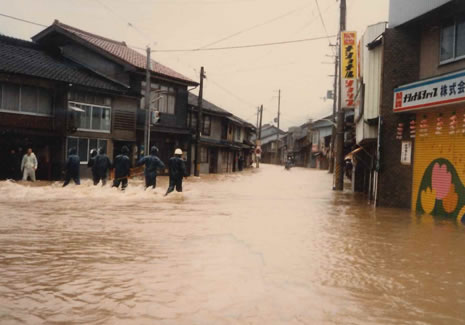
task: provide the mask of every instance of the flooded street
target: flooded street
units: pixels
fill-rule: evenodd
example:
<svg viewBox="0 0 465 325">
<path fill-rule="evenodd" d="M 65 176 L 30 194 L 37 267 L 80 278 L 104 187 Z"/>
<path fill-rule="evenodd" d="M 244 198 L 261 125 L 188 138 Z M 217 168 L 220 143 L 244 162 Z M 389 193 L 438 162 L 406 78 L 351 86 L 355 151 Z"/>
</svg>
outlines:
<svg viewBox="0 0 465 325">
<path fill-rule="evenodd" d="M 130 183 L 126 192 L 91 186 L 89 180 L 79 187 L 72 186 L 62 189 L 58 182 L 49 186 L 28 187 L 6 182 L 0 182 L 0 324 L 371 324 L 465 324 L 465 229 L 454 221 L 436 221 L 429 218 L 415 219 L 406 210 L 374 209 L 351 193 L 336 193 L 331 190 L 332 176 L 325 171 L 294 168 L 289 172 L 280 167 L 263 165 L 260 169 L 232 175 L 203 176 L 199 179 L 189 178 L 185 185 L 185 192 L 163 197 L 167 180 L 161 177 L 159 189 L 144 191 L 141 181 Z"/>
</svg>

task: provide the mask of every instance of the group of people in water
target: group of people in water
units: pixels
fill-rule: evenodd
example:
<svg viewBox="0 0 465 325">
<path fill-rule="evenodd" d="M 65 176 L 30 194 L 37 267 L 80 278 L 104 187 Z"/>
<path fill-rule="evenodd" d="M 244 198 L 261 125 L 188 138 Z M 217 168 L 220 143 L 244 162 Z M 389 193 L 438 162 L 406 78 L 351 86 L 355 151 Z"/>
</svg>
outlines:
<svg viewBox="0 0 465 325">
<path fill-rule="evenodd" d="M 127 146 L 123 146 L 120 154 L 116 156 L 113 164 L 102 148 L 97 150 L 93 149 L 91 152 L 91 156 L 88 162 L 88 167 L 91 168 L 94 186 L 102 182 L 102 185 L 106 185 L 108 174 L 111 168 L 114 168 L 114 177 L 112 186 L 124 190 L 128 185 L 128 179 L 130 176 L 130 167 L 129 150 Z M 182 149 L 176 149 L 173 157 L 169 159 L 168 163 L 169 179 L 169 186 L 165 196 L 174 191 L 182 192 L 182 184 L 183 178 L 187 176 L 187 172 L 185 162 L 182 158 Z M 156 185 L 157 171 L 166 167 L 164 163 L 158 158 L 158 148 L 154 146 L 150 149 L 150 154 L 141 158 L 136 164 L 138 167 L 144 165 L 145 188 L 151 187 L 155 189 Z M 62 187 L 67 186 L 72 179 L 76 185 L 80 185 L 80 159 L 75 148 L 71 148 L 65 166 L 65 180 Z"/>
</svg>

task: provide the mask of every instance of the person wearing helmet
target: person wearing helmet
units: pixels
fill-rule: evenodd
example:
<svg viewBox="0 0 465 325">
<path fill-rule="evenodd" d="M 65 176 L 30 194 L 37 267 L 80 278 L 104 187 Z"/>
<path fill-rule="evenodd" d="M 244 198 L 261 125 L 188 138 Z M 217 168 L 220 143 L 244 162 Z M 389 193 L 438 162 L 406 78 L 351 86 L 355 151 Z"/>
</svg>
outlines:
<svg viewBox="0 0 465 325">
<path fill-rule="evenodd" d="M 157 169 L 164 169 L 165 167 L 164 163 L 157 157 L 159 149 L 155 146 L 152 146 L 149 156 L 142 157 L 136 164 L 138 166 L 145 164 L 145 168 L 144 172 L 145 178 L 145 186 L 146 190 L 150 185 L 154 190 L 156 186 Z"/>
<path fill-rule="evenodd" d="M 80 185 L 80 159 L 78 155 L 77 156 L 77 152 L 76 148 L 70 148 L 68 154 L 68 158 L 65 164 L 65 181 L 63 185 L 63 187 L 67 186 L 70 182 L 71 179 L 73 179 L 76 185 Z"/>
<path fill-rule="evenodd" d="M 168 162 L 169 176 L 169 187 L 165 195 L 165 196 L 172 192 L 176 188 L 176 192 L 182 192 L 182 185 L 183 177 L 187 176 L 186 166 L 184 160 L 180 157 L 182 157 L 182 150 L 178 148 L 175 151 L 174 157 L 170 158 Z"/>
<path fill-rule="evenodd" d="M 115 170 L 115 178 L 113 183 L 113 187 L 117 187 L 117 189 L 121 183 L 123 191 L 128 185 L 128 178 L 130 175 L 130 161 L 128 156 L 129 154 L 129 150 L 127 146 L 123 146 L 121 150 L 121 154 L 116 157 L 114 161 L 113 167 Z"/>
<path fill-rule="evenodd" d="M 96 177 L 95 170 L 95 166 L 94 168 L 95 163 L 95 159 L 98 153 L 96 149 L 91 149 L 90 152 L 90 157 L 87 165 L 89 169 L 90 168 L 91 168 L 92 176 L 93 181 L 94 179 L 94 184 L 95 182 Z"/>
<path fill-rule="evenodd" d="M 98 154 L 95 158 L 94 164 L 92 169 L 94 177 L 94 185 L 97 185 L 100 181 L 101 179 L 102 183 L 102 186 L 105 186 L 107 178 L 108 172 L 111 166 L 111 162 L 109 158 L 106 154 L 104 149 L 100 147 Z"/>
</svg>

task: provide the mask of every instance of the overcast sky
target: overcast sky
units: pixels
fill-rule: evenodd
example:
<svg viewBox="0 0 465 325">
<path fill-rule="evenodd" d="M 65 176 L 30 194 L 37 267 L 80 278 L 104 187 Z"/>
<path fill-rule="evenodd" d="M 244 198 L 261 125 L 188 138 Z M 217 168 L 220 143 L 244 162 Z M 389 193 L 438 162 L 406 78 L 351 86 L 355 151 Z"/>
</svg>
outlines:
<svg viewBox="0 0 465 325">
<path fill-rule="evenodd" d="M 78 28 L 142 48 L 149 44 L 153 50 L 182 49 L 234 46 L 320 37 L 337 34 L 339 19 L 339 0 L 230 0 L 17 0 L 0 2 L 0 13 L 17 17 L 48 25 L 55 19 Z M 268 47 L 201 52 L 153 52 L 152 58 L 195 80 L 199 79 L 199 67 L 204 65 L 207 76 L 204 93 L 206 99 L 255 124 L 256 118 L 256 107 L 261 104 L 265 106 L 263 123 L 270 123 L 277 114 L 278 89 L 281 89 L 281 126 L 286 130 L 289 126 L 302 124 L 310 118 L 317 118 L 332 112 L 332 101 L 323 99 L 328 89 L 332 89 L 334 66 L 328 63 L 334 60 L 331 56 L 334 52 L 328 45 L 328 39 Z M 389 0 L 348 0 L 347 29 L 362 33 L 367 26 L 388 19 Z M 0 17 L 0 33 L 18 38 L 29 39 L 44 28 Z M 326 29 L 324 28 L 317 9 L 318 2 Z"/>
</svg>

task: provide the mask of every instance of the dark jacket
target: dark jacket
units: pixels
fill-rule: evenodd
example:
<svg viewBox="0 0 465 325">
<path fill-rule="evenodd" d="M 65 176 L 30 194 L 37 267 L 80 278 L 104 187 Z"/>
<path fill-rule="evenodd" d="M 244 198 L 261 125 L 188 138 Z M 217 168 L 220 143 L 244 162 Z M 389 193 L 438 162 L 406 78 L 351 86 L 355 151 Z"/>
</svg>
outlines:
<svg viewBox="0 0 465 325">
<path fill-rule="evenodd" d="M 137 166 L 141 166 L 141 165 L 145 164 L 145 172 L 144 170 L 145 175 L 153 174 L 157 175 L 156 174 L 157 169 L 164 169 L 165 167 L 164 163 L 156 156 L 154 155 L 149 155 L 151 156 L 146 156 L 142 158 L 137 162 Z"/>
<path fill-rule="evenodd" d="M 111 167 L 111 162 L 109 158 L 106 154 L 103 153 L 96 156 L 92 168 L 92 172 L 97 176 L 102 177 L 106 177 L 108 171 Z"/>
<path fill-rule="evenodd" d="M 184 160 L 179 157 L 174 157 L 170 158 L 168 162 L 169 174 L 171 178 L 181 178 L 187 176 L 187 172 Z"/>
<path fill-rule="evenodd" d="M 93 167 L 94 166 L 96 155 L 97 157 L 97 152 L 94 148 L 92 151 L 91 149 L 91 154 L 89 159 L 88 162 L 87 166 L 90 168 Z M 92 169 L 93 174 L 94 172 L 93 168 Z"/>
<path fill-rule="evenodd" d="M 71 175 L 79 175 L 80 165 L 80 159 L 78 155 L 76 154 L 76 150 L 72 149 L 69 150 L 69 155 L 65 164 L 65 171 Z"/>
<path fill-rule="evenodd" d="M 113 166 L 115 169 L 115 179 L 127 177 L 130 175 L 130 161 L 127 155 L 123 154 L 119 154 L 121 155 L 116 156 Z"/>
</svg>

